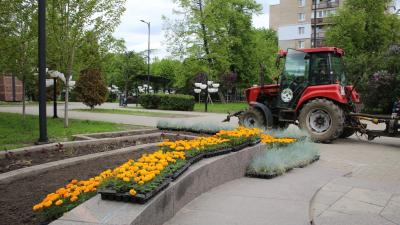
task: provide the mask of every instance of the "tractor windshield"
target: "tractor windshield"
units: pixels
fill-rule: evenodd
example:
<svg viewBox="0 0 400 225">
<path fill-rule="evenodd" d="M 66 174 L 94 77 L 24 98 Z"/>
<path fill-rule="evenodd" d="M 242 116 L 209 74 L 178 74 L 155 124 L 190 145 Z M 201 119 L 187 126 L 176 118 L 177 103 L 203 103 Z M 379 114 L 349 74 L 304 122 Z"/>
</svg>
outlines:
<svg viewBox="0 0 400 225">
<path fill-rule="evenodd" d="M 285 66 L 282 79 L 282 83 L 290 83 L 294 81 L 299 82 L 303 82 L 306 80 L 308 72 L 309 66 L 309 60 L 307 56 L 307 53 L 291 49 L 288 49 L 288 53 L 286 57 L 285 64 Z"/>
</svg>

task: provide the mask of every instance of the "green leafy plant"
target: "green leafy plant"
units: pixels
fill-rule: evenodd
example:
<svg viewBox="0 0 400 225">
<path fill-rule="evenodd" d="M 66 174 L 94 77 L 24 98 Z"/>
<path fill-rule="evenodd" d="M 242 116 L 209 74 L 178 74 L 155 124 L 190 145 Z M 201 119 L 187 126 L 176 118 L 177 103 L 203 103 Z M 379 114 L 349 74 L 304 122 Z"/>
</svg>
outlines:
<svg viewBox="0 0 400 225">
<path fill-rule="evenodd" d="M 194 97 L 189 95 L 171 94 L 172 95 L 162 94 L 144 94 L 140 96 L 139 97 L 139 102 L 144 108 L 149 109 L 175 110 L 189 111 L 193 111 L 195 103 Z"/>
<path fill-rule="evenodd" d="M 250 165 L 247 169 L 247 174 L 268 175 L 280 175 L 291 169 L 298 167 L 303 167 L 309 164 L 318 157 L 319 157 L 319 153 L 314 144 L 307 140 L 303 140 L 286 146 L 279 146 L 266 149 L 263 153 L 255 157 L 252 161 Z"/>
<path fill-rule="evenodd" d="M 205 133 L 214 134 L 220 131 L 221 130 L 232 130 L 236 128 L 236 126 L 229 124 L 224 124 L 222 125 L 214 123 L 208 122 L 189 123 L 181 120 L 180 121 L 170 120 L 160 120 L 159 122 L 158 120 L 157 128 L 163 130 L 176 130 L 192 132 L 199 133 Z"/>
</svg>

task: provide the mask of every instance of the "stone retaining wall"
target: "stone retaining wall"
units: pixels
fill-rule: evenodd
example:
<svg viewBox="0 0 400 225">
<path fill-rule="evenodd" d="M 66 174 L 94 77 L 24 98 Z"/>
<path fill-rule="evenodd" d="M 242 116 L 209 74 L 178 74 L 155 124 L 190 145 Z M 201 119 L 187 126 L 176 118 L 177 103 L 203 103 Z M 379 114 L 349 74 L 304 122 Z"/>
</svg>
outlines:
<svg viewBox="0 0 400 225">
<path fill-rule="evenodd" d="M 147 203 L 143 205 L 128 203 L 101 200 L 100 195 L 98 195 L 67 213 L 58 220 L 51 223 L 51 225 L 96 224 L 128 225 L 161 225 L 172 217 L 185 205 L 200 195 L 215 187 L 227 182 L 244 176 L 247 167 L 253 157 L 264 149 L 265 145 L 259 145 L 248 147 L 238 152 L 230 153 L 226 155 L 205 159 L 193 165 L 177 180 L 173 182 L 163 191 Z"/>
</svg>

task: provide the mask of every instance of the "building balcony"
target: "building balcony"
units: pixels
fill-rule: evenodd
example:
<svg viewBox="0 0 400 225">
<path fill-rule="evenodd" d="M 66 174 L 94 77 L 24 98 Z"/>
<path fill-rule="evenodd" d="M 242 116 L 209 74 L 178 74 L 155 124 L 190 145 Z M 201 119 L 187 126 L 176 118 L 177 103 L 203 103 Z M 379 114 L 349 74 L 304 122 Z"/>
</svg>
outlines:
<svg viewBox="0 0 400 225">
<path fill-rule="evenodd" d="M 312 18 L 311 20 L 311 24 L 314 25 L 316 23 L 318 25 L 330 24 L 332 23 L 329 19 L 328 17 L 324 18 L 315 18 L 317 19 Z"/>
<path fill-rule="evenodd" d="M 339 0 L 334 1 L 324 2 L 323 2 L 316 5 L 316 9 L 334 8 L 340 7 L 339 6 Z M 314 4 L 312 5 L 312 9 L 315 9 Z"/>
<path fill-rule="evenodd" d="M 325 31 L 317 31 L 316 33 L 316 37 L 320 39 L 324 39 L 325 37 Z M 312 33 L 311 36 L 312 39 L 314 37 L 314 33 Z"/>
<path fill-rule="evenodd" d="M 316 45 L 313 47 L 325 47 L 324 40 L 322 39 L 317 39 L 316 41 Z M 313 38 L 311 38 L 312 45 L 314 43 Z"/>
</svg>

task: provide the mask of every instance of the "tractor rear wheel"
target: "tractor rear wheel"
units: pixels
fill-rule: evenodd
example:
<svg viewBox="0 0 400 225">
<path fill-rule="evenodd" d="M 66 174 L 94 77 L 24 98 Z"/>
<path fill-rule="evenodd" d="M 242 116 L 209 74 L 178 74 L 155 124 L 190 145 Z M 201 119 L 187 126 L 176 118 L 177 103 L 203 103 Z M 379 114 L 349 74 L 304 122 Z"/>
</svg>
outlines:
<svg viewBox="0 0 400 225">
<path fill-rule="evenodd" d="M 300 128 L 306 131 L 310 134 L 311 139 L 316 142 L 330 143 L 332 141 L 336 139 L 343 133 L 344 125 L 344 113 L 342 109 L 332 101 L 325 99 L 316 99 L 309 102 L 304 106 L 300 112 L 299 119 L 299 124 Z"/>
<path fill-rule="evenodd" d="M 264 129 L 265 127 L 265 120 L 264 116 L 261 112 L 261 111 L 252 107 L 239 116 L 239 125 L 242 126 L 252 128 L 259 128 Z"/>
</svg>

